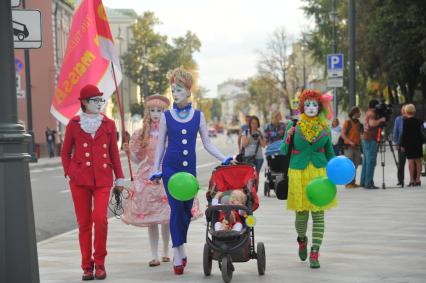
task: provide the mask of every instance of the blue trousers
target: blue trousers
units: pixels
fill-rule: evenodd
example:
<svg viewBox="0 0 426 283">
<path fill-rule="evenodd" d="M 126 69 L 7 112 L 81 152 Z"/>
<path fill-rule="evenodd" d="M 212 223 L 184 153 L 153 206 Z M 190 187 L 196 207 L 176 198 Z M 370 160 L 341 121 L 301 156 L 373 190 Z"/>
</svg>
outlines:
<svg viewBox="0 0 426 283">
<path fill-rule="evenodd" d="M 256 159 L 256 161 L 255 165 L 257 173 L 259 174 L 262 167 L 264 161 L 263 158 L 261 159 Z"/>
<path fill-rule="evenodd" d="M 362 165 L 361 180 L 360 182 L 361 186 L 365 187 L 369 187 L 374 185 L 374 172 L 376 164 L 377 154 L 377 142 L 374 140 L 362 140 L 363 151 L 364 157 L 363 155 Z"/>
<path fill-rule="evenodd" d="M 54 151 L 54 145 L 53 141 L 47 141 L 48 150 L 49 154 L 49 157 L 53 157 L 55 156 Z"/>
<path fill-rule="evenodd" d="M 163 177 L 163 181 L 171 210 L 170 221 L 169 223 L 172 242 L 172 247 L 174 248 L 186 243 L 187 241 L 187 235 L 192 216 L 193 199 L 186 201 L 181 201 L 177 200 L 170 195 L 167 186 L 169 177 Z"/>
</svg>

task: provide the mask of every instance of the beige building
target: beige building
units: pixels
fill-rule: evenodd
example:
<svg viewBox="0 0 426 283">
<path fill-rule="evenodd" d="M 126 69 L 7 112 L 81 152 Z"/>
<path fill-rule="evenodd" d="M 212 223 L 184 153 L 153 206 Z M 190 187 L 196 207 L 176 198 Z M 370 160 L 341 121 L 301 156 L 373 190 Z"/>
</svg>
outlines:
<svg viewBox="0 0 426 283">
<path fill-rule="evenodd" d="M 217 96 L 222 102 L 222 114 L 221 121 L 228 125 L 235 119 L 241 119 L 245 114 L 249 114 L 251 109 L 244 109 L 247 111 L 244 113 L 236 113 L 236 104 L 240 101 L 244 99 L 249 99 L 248 85 L 248 81 L 238 80 L 229 80 L 222 83 L 217 86 Z"/>
<path fill-rule="evenodd" d="M 117 51 L 120 57 L 127 52 L 130 44 L 133 39 L 132 28 L 137 19 L 137 13 L 131 9 L 112 9 L 105 7 L 109 22 L 111 31 Z M 122 103 L 126 130 L 132 133 L 134 130 L 142 125 L 141 117 L 134 116 L 132 117 L 130 109 L 132 104 L 140 103 L 140 89 L 138 85 L 133 82 L 125 75 L 124 67 L 122 64 L 123 79 L 119 87 L 119 90 Z M 113 104 L 111 98 L 106 108 L 106 113 L 109 117 L 113 117 L 116 121 L 117 126 L 121 133 L 121 123 L 118 111 L 114 111 L 117 115 L 113 115 Z"/>
</svg>

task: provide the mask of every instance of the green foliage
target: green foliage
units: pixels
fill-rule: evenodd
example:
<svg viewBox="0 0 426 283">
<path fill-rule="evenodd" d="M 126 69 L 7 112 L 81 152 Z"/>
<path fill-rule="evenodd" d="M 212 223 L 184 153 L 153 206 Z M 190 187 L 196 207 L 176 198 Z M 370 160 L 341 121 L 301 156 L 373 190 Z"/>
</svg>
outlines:
<svg viewBox="0 0 426 283">
<path fill-rule="evenodd" d="M 361 101 L 368 101 L 369 96 L 376 96 L 380 95 L 395 103 L 399 102 L 398 92 L 402 93 L 407 101 L 413 101 L 415 90 L 421 87 L 424 100 L 426 93 L 426 1 L 422 0 L 403 1 L 387 0 L 365 0 L 356 2 L 356 32 L 357 88 L 360 93 Z M 329 14 L 331 10 L 331 0 L 303 0 L 305 3 L 304 10 L 307 15 L 313 18 L 316 24 L 314 29 L 306 34 L 307 44 L 317 62 L 325 65 L 325 55 L 331 51 L 332 31 L 332 24 L 329 18 Z M 337 8 L 339 19 L 336 26 L 337 50 L 345 54 L 346 59 L 348 52 L 348 35 L 347 19 L 348 1 L 337 0 Z M 347 99 L 347 91 L 344 87 L 343 104 Z M 345 73 L 345 82 L 348 73 L 346 68 Z"/>
<path fill-rule="evenodd" d="M 269 115 L 270 107 L 274 104 L 279 104 L 279 95 L 280 91 L 279 86 L 275 79 L 267 74 L 263 74 L 252 78 L 249 81 L 249 85 L 248 89 L 250 96 L 252 104 L 257 106 L 265 121 L 269 121 Z"/>
<path fill-rule="evenodd" d="M 133 40 L 129 47 L 128 51 L 123 57 L 124 68 L 127 76 L 133 81 L 138 84 L 143 92 L 144 76 L 145 74 L 149 92 L 142 95 L 147 95 L 156 93 L 163 94 L 166 92 L 168 87 L 167 72 L 179 66 L 183 66 L 189 69 L 194 69 L 197 65 L 193 58 L 193 54 L 201 49 L 201 43 L 197 36 L 189 31 L 182 37 L 173 38 L 171 45 L 168 41 L 168 37 L 155 31 L 155 29 L 161 22 L 153 13 L 148 11 L 138 18 L 132 29 L 133 33 Z"/>
<path fill-rule="evenodd" d="M 142 118 L 144 115 L 144 108 L 143 104 L 136 103 L 132 103 L 130 107 L 130 111 L 132 116 L 137 114 L 141 116 Z"/>
</svg>

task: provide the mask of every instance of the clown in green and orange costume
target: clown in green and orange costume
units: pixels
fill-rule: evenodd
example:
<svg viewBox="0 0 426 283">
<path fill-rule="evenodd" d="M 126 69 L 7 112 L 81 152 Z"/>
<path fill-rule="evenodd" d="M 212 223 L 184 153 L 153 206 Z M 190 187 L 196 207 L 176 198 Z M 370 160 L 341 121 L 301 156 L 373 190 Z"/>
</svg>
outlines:
<svg viewBox="0 0 426 283">
<path fill-rule="evenodd" d="M 289 187 L 287 205 L 287 209 L 295 211 L 296 215 L 295 225 L 298 236 L 297 240 L 299 244 L 299 256 L 302 261 L 307 260 L 307 251 L 308 237 L 306 236 L 307 230 L 307 224 L 310 211 L 313 219 L 312 242 L 310 257 L 310 268 L 319 268 L 319 250 L 323 239 L 324 231 L 324 211 L 333 207 L 336 205 L 336 200 L 324 207 L 319 207 L 312 204 L 308 201 L 306 194 L 306 187 L 313 178 L 326 176 L 326 168 L 327 162 L 335 156 L 331 141 L 331 134 L 327 122 L 332 117 L 331 102 L 332 97 L 315 90 L 304 90 L 299 99 L 299 109 L 301 113 L 301 117 L 296 126 L 291 123 L 287 126 L 286 133 L 281 148 L 282 154 L 287 154 L 291 138 L 294 134 L 294 145 L 291 156 L 288 174 L 289 178 Z"/>
</svg>

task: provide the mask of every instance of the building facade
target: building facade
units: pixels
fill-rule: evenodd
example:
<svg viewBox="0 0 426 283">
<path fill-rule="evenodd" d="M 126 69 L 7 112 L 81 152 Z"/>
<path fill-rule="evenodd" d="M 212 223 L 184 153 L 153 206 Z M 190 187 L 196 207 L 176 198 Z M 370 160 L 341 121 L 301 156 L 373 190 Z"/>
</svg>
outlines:
<svg viewBox="0 0 426 283">
<path fill-rule="evenodd" d="M 130 44 L 133 39 L 132 27 L 135 23 L 137 19 L 137 13 L 131 9 L 111 9 L 105 6 L 106 13 L 110 24 L 110 28 L 117 51 L 121 58 L 128 50 Z M 131 104 L 140 103 L 140 87 L 125 75 L 124 65 L 121 65 L 123 75 L 123 79 L 119 87 L 119 90 L 122 103 L 126 130 L 132 133 L 136 128 L 142 126 L 141 117 L 131 117 Z M 112 99 L 110 99 L 106 108 L 106 113 L 109 117 L 113 117 L 118 123 L 120 118 L 117 111 L 113 111 L 113 107 L 117 107 L 112 103 Z M 121 122 L 116 124 L 121 133 Z"/>
<path fill-rule="evenodd" d="M 40 157 L 47 156 L 47 145 L 45 133 L 47 127 L 57 131 L 56 142 L 57 148 L 55 153 L 59 153 L 63 137 L 65 126 L 59 123 L 50 113 L 51 104 L 57 81 L 65 54 L 74 12 L 73 1 L 61 0 L 26 0 L 26 8 L 40 10 L 42 17 L 42 35 L 43 40 L 41 49 L 29 49 L 30 64 L 32 109 L 32 120 L 36 155 Z M 136 21 L 137 14 L 132 10 L 112 10 L 106 8 L 110 21 L 111 31 L 119 54 L 124 54 L 127 50 L 128 45 L 132 38 L 130 26 Z M 18 66 L 17 71 L 18 107 L 19 118 L 28 130 L 27 103 L 24 51 L 15 49 L 15 58 Z M 134 123 L 130 116 L 130 104 L 138 102 L 139 90 L 125 75 L 120 87 L 127 127 L 131 127 Z M 111 117 L 113 105 L 108 105 L 107 114 Z"/>
<path fill-rule="evenodd" d="M 236 104 L 240 101 L 245 99 L 249 99 L 248 85 L 248 81 L 238 80 L 229 80 L 224 82 L 217 86 L 217 97 L 221 100 L 222 104 L 222 115 L 221 120 L 226 124 L 231 124 L 232 120 L 239 119 L 246 114 L 250 113 L 250 108 L 246 109 L 245 113 L 240 113 L 241 111 L 237 111 Z"/>
<path fill-rule="evenodd" d="M 61 128 L 56 120 L 50 113 L 50 109 L 53 95 L 62 60 L 65 53 L 66 45 L 74 9 L 72 5 L 63 0 L 54 0 L 50 1 L 42 0 L 26 0 L 26 9 L 39 9 L 42 15 L 42 38 L 43 40 L 41 49 L 29 49 L 31 83 L 32 111 L 32 120 L 36 154 L 39 156 L 47 156 L 46 138 L 45 133 L 47 127 L 58 131 L 57 139 L 58 151 L 61 138 L 60 134 Z M 25 64 L 24 51 L 15 49 L 15 60 L 23 65 L 17 72 L 18 81 L 20 84 L 16 87 L 20 90 L 18 98 L 18 110 L 19 118 L 28 129 L 27 104 L 27 98 L 28 94 L 26 90 Z"/>
</svg>

